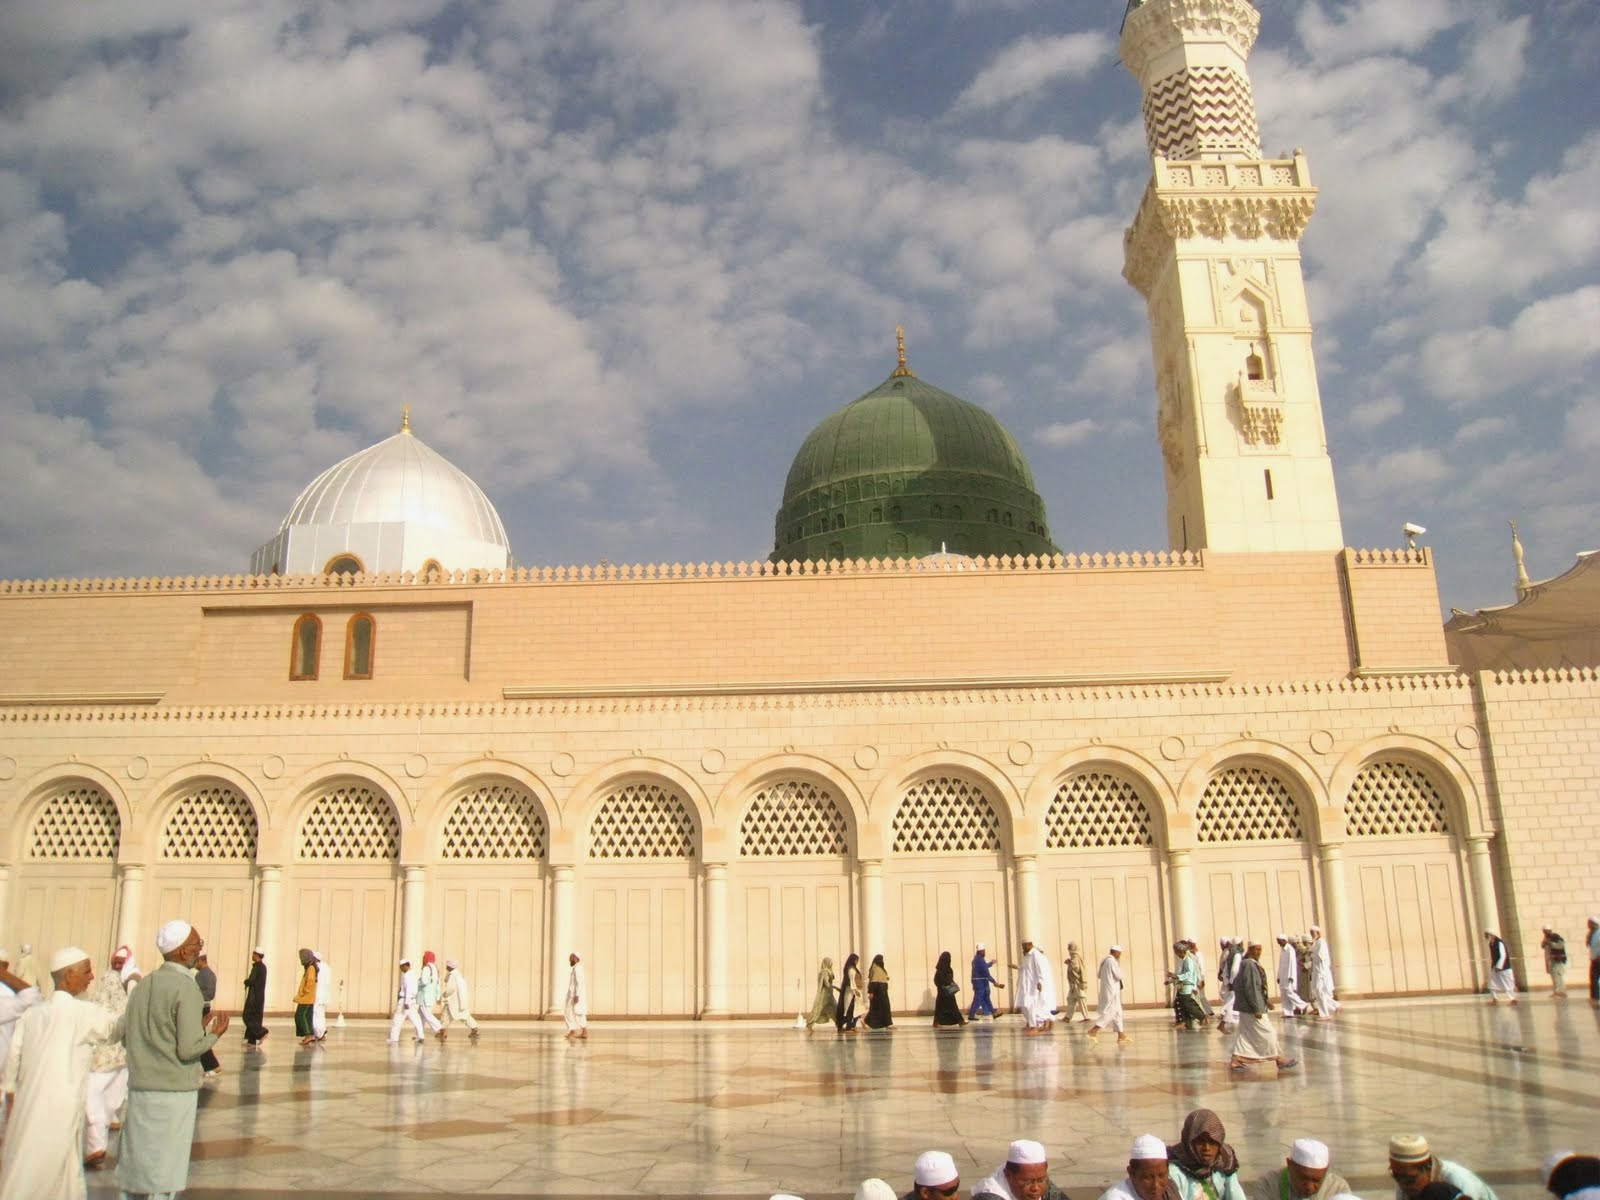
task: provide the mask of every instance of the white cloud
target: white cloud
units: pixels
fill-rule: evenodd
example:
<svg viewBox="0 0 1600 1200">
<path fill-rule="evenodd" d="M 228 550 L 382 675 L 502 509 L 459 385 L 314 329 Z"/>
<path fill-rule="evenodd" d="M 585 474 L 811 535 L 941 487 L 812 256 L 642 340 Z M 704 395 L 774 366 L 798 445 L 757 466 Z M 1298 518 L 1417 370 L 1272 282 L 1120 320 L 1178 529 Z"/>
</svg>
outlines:
<svg viewBox="0 0 1600 1200">
<path fill-rule="evenodd" d="M 1079 445 L 1091 439 L 1100 429 L 1099 423 L 1090 418 L 1081 418 L 1070 422 L 1058 422 L 1047 425 L 1035 431 L 1033 439 L 1040 444 L 1057 449 L 1066 448 Z"/>
<path fill-rule="evenodd" d="M 1365 431 L 1370 431 L 1400 416 L 1404 410 L 1404 401 L 1398 395 L 1388 394 L 1364 401 L 1351 408 L 1348 413 L 1348 419 L 1351 425 Z"/>
<path fill-rule="evenodd" d="M 1462 21 L 1461 7 L 1448 0 L 1336 0 L 1329 6 L 1313 2 L 1302 9 L 1295 24 L 1301 41 L 1318 61 L 1332 63 L 1395 51 L 1409 53 L 1423 49 L 1436 37 Z"/>
<path fill-rule="evenodd" d="M 1001 51 L 958 96 L 952 108 L 958 112 L 990 109 L 1032 94 L 1058 81 L 1082 78 L 1101 67 L 1114 52 L 1109 36 L 1099 33 L 1077 33 L 1053 37 L 1038 36 L 1021 39 Z"/>
<path fill-rule="evenodd" d="M 1422 382 L 1437 396 L 1466 405 L 1494 397 L 1520 406 L 1543 397 L 1557 381 L 1570 378 L 1582 367 L 1600 355 L 1600 341 L 1593 332 L 1600 329 L 1600 288 L 1599 284 L 1537 301 L 1524 308 L 1507 325 L 1489 325 L 1440 333 L 1426 340 L 1421 352 Z"/>
</svg>

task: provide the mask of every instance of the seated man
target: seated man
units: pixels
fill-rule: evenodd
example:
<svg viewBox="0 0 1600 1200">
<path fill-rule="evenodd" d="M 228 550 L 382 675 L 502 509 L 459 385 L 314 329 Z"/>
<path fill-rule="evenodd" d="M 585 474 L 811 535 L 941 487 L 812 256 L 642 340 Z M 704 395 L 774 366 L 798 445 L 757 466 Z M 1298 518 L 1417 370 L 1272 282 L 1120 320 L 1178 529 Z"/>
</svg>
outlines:
<svg viewBox="0 0 1600 1200">
<path fill-rule="evenodd" d="M 1250 1192 L 1250 1200 L 1329 1200 L 1350 1192 L 1350 1186 L 1343 1176 L 1330 1169 L 1330 1149 L 1322 1142 L 1310 1139 L 1299 1139 L 1294 1142 L 1284 1168 L 1269 1172 L 1258 1180 Z"/>
<path fill-rule="evenodd" d="M 942 1151 L 930 1150 L 921 1154 L 915 1161 L 913 1188 L 901 1200 L 952 1200 L 960 1190 L 960 1176 L 951 1155 Z"/>
<path fill-rule="evenodd" d="M 1099 1200 L 1165 1200 L 1169 1176 L 1167 1146 L 1161 1138 L 1152 1134 L 1144 1134 L 1135 1139 L 1131 1149 L 1126 1178 L 1103 1193 Z"/>
<path fill-rule="evenodd" d="M 1047 1156 L 1041 1143 L 1030 1140 L 1015 1140 L 1010 1145 L 1006 1163 L 977 1185 L 972 1192 L 973 1198 L 990 1197 L 997 1200 L 1068 1200 L 1064 1193 L 1049 1181 Z"/>
<path fill-rule="evenodd" d="M 1389 1144 L 1390 1173 L 1397 1183 L 1395 1200 L 1422 1200 L 1422 1192 L 1429 1184 L 1441 1182 L 1450 1184 L 1469 1200 L 1497 1200 L 1494 1191 L 1471 1171 L 1461 1165 L 1435 1157 L 1426 1138 L 1419 1134 L 1400 1134 L 1391 1138 Z"/>
<path fill-rule="evenodd" d="M 1573 1150 L 1557 1150 L 1545 1159 L 1541 1175 L 1546 1189 L 1559 1200 L 1600 1200 L 1600 1157 L 1579 1154 Z"/>
</svg>

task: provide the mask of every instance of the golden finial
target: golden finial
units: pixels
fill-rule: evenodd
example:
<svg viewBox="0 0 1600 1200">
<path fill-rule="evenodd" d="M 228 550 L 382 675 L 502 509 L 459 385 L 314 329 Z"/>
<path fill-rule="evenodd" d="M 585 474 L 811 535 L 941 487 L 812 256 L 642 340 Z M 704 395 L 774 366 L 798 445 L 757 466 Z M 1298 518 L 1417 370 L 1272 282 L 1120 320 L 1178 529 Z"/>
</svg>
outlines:
<svg viewBox="0 0 1600 1200">
<path fill-rule="evenodd" d="M 410 415 L 412 407 L 408 404 L 404 404 L 402 412 L 402 422 L 400 432 L 409 434 L 411 430 Z"/>
<path fill-rule="evenodd" d="M 892 377 L 906 377 L 915 378 L 915 373 L 907 366 L 907 359 L 905 337 L 905 331 L 903 326 L 897 326 L 896 330 L 898 362 L 896 368 L 892 373 Z"/>
</svg>

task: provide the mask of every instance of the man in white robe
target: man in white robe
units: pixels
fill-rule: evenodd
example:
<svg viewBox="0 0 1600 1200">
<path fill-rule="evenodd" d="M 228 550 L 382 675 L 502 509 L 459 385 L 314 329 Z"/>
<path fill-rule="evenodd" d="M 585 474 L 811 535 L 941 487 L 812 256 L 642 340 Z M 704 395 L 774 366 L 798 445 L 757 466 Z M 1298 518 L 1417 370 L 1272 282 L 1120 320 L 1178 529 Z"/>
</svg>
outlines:
<svg viewBox="0 0 1600 1200">
<path fill-rule="evenodd" d="M 481 1032 L 470 1008 L 470 991 L 466 980 L 456 960 L 447 958 L 443 990 L 444 1021 L 445 1027 L 458 1019 L 469 1028 L 469 1038 L 476 1040 Z"/>
<path fill-rule="evenodd" d="M 28 1009 L 41 1001 L 41 995 L 37 987 L 11 973 L 8 951 L 0 948 L 0 1134 L 4 1131 L 6 1115 L 10 1105 L 10 1094 L 4 1081 L 5 1068 L 16 1023 Z"/>
<path fill-rule="evenodd" d="M 1151 1133 L 1137 1137 L 1132 1145 L 1126 1177 L 1103 1193 L 1099 1200 L 1165 1200 L 1169 1186 L 1169 1164 L 1165 1140 Z"/>
<path fill-rule="evenodd" d="M 1038 1034 L 1053 1029 L 1052 1015 L 1058 1003 L 1052 965 L 1042 951 L 1035 946 L 1030 938 L 1022 941 L 1023 957 L 1018 973 L 1017 999 L 1026 1023 L 1025 1034 Z"/>
<path fill-rule="evenodd" d="M 1286 934 L 1280 932 L 1276 937 L 1279 953 L 1277 968 L 1277 977 L 1283 1014 L 1286 1019 L 1298 1018 L 1309 1007 L 1298 992 L 1298 953 Z"/>
<path fill-rule="evenodd" d="M 31 986 L 42 987 L 44 973 L 37 958 L 33 955 L 31 943 L 22 943 L 20 949 L 21 955 L 15 967 L 15 974 Z"/>
<path fill-rule="evenodd" d="M 1511 964 L 1511 955 L 1507 945 L 1495 931 L 1486 931 L 1485 936 L 1488 945 L 1491 971 L 1488 988 L 1491 1005 L 1497 1003 L 1501 997 L 1507 998 L 1513 1007 L 1517 1004 L 1516 984 Z"/>
<path fill-rule="evenodd" d="M 1321 1020 L 1331 1020 L 1341 1006 L 1334 997 L 1335 983 L 1331 959 L 1331 951 L 1319 925 L 1312 925 L 1310 931 L 1312 942 L 1312 959 L 1311 982 L 1313 1001 Z"/>
<path fill-rule="evenodd" d="M 87 1089 L 84 1157 L 86 1166 L 99 1167 L 105 1159 L 112 1125 L 119 1122 L 122 1109 L 126 1101 L 128 1076 L 125 1049 L 120 1041 L 100 1043 L 91 1054 L 91 1072 Z M 114 951 L 110 964 L 112 970 L 96 981 L 84 998 L 99 1005 L 116 1019 L 121 1017 L 127 1006 L 127 990 L 138 977 L 136 965 L 131 975 L 126 969 L 133 960 L 131 949 L 124 944 Z"/>
<path fill-rule="evenodd" d="M 574 952 L 569 955 L 569 982 L 563 1014 L 567 1029 L 566 1038 L 580 1040 L 588 1038 L 587 1019 L 588 1010 L 586 982 L 580 956 Z"/>
<path fill-rule="evenodd" d="M 313 950 L 312 952 L 317 964 L 316 989 L 312 1017 L 312 1028 L 314 1040 L 319 1043 L 325 1041 L 328 1027 L 327 1020 L 327 1011 L 332 999 L 333 983 L 332 973 L 321 951 Z"/>
<path fill-rule="evenodd" d="M 1120 958 L 1124 949 L 1119 945 L 1112 945 L 1098 967 L 1098 1013 L 1087 1034 L 1091 1041 L 1096 1041 L 1100 1030 L 1109 1028 L 1117 1032 L 1119 1045 L 1128 1044 L 1132 1039 L 1125 1033 L 1122 991 L 1124 986 L 1124 978 L 1120 969 Z"/>
<path fill-rule="evenodd" d="M 50 965 L 55 990 L 48 1002 L 33 1006 L 16 1025 L 6 1067 L 7 1089 L 15 1092 L 16 1103 L 0 1168 L 0 1200 L 84 1200 L 87 1194 L 84 1176 L 82 1144 L 86 1094 L 92 1051 L 97 1044 L 122 1038 L 122 1022 L 97 1005 L 80 998 L 95 977 L 87 952 L 70 946 L 54 953 Z"/>
<path fill-rule="evenodd" d="M 399 1041 L 402 1026 L 408 1019 L 413 1026 L 415 1043 L 424 1042 L 424 1032 L 419 1007 L 418 977 L 411 969 L 411 959 L 402 957 L 399 964 L 400 974 L 395 1007 L 388 1042 L 393 1045 Z"/>
</svg>

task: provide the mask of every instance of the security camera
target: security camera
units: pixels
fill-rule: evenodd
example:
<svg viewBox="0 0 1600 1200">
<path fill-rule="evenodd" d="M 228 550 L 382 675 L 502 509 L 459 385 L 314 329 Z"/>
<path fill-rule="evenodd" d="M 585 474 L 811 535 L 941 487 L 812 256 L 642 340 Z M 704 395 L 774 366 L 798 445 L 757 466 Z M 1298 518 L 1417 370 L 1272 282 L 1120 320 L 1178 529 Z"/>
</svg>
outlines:
<svg viewBox="0 0 1600 1200">
<path fill-rule="evenodd" d="M 1418 523 L 1408 521 L 1402 526 L 1404 536 L 1405 534 L 1407 549 L 1416 549 L 1416 537 L 1426 533 L 1426 528 Z"/>
</svg>

